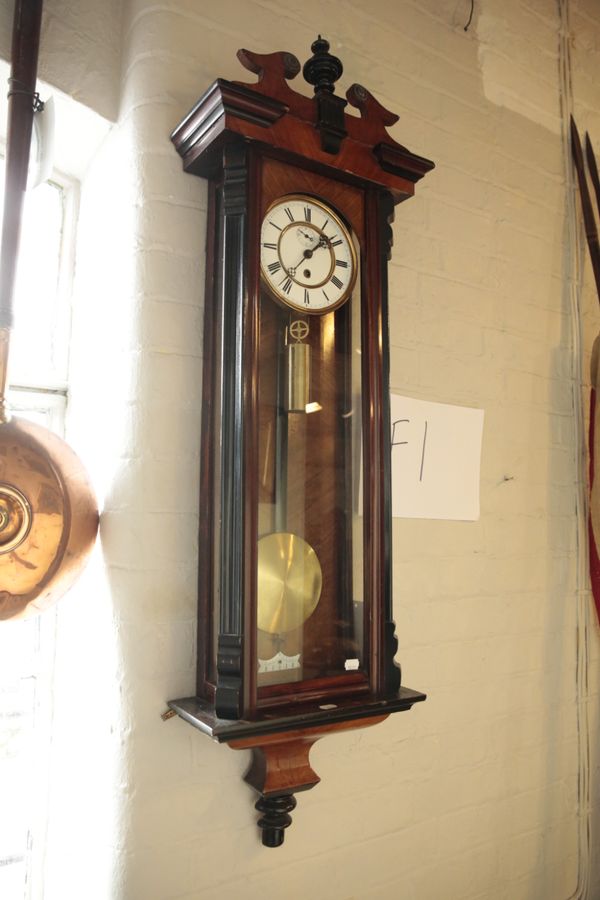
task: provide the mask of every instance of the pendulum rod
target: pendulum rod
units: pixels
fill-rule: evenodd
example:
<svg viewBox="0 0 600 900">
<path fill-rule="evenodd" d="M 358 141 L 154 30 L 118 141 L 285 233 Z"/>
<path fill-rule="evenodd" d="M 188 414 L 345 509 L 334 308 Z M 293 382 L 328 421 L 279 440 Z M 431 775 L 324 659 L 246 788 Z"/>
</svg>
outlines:
<svg viewBox="0 0 600 900">
<path fill-rule="evenodd" d="M 13 23 L 12 47 L 8 99 L 8 121 L 5 172 L 4 212 L 0 252 L 0 422 L 7 421 L 6 398 L 10 331 L 13 325 L 13 297 L 20 237 L 24 195 L 26 190 L 31 138 L 34 112 L 40 103 L 35 92 L 43 0 L 16 0 Z"/>
</svg>

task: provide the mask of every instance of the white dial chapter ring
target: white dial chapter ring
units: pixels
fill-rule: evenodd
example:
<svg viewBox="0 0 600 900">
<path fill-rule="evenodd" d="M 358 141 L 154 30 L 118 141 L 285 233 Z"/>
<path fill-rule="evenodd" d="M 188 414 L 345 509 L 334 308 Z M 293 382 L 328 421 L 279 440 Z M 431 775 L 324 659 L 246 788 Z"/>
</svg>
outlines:
<svg viewBox="0 0 600 900">
<path fill-rule="evenodd" d="M 330 206 L 314 197 L 299 194 L 284 196 L 273 202 L 266 211 L 261 228 L 260 262 L 262 279 L 276 300 L 293 309 L 312 314 L 323 314 L 335 309 L 347 300 L 353 290 L 357 269 L 357 258 L 351 234 L 338 215 Z"/>
</svg>

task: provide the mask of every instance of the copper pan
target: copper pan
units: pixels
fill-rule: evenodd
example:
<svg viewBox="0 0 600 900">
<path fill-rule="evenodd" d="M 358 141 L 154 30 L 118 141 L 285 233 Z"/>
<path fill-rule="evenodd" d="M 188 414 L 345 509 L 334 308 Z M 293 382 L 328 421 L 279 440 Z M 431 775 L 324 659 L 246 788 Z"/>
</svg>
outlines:
<svg viewBox="0 0 600 900">
<path fill-rule="evenodd" d="M 0 620 L 23 617 L 46 609 L 68 590 L 84 566 L 95 540 L 98 524 L 97 504 L 83 466 L 74 453 L 59 437 L 38 425 L 9 415 L 5 405 L 14 282 L 32 127 L 42 0 L 16 0 L 14 17 L 6 163 L 6 186 L 0 262 Z"/>
<path fill-rule="evenodd" d="M 82 464 L 65 442 L 41 426 L 18 418 L 0 424 L 0 620 L 6 620 L 44 611 L 68 590 L 84 567 L 95 540 L 98 524 L 98 515 L 94 495 Z"/>
</svg>

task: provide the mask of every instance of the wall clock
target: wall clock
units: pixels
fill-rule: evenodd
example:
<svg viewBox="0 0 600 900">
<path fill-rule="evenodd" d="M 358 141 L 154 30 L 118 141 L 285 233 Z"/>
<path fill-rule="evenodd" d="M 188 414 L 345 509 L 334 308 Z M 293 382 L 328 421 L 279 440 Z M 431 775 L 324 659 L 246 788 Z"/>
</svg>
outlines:
<svg viewBox="0 0 600 900">
<path fill-rule="evenodd" d="M 434 166 L 395 142 L 385 129 L 397 120 L 363 86 L 353 85 L 345 96 L 360 115 L 350 115 L 333 89 L 343 67 L 320 36 L 302 72 L 315 91 L 311 99 L 287 84 L 301 69 L 292 53 L 255 54 L 241 49 L 237 57 L 259 80 L 252 85 L 217 79 L 171 135 L 186 172 L 209 179 L 209 205 L 204 346 L 199 555 L 198 677 L 195 696 L 171 701 L 170 707 L 199 730 L 235 749 L 252 749 L 252 764 L 245 778 L 257 791 L 263 842 L 268 846 L 280 846 L 299 792 L 313 787 L 319 780 L 307 759 L 311 745 L 326 733 L 371 725 L 426 698 L 401 684 L 391 598 L 390 448 L 388 395 L 387 272 L 394 205 L 414 194 L 414 184 Z"/>
</svg>

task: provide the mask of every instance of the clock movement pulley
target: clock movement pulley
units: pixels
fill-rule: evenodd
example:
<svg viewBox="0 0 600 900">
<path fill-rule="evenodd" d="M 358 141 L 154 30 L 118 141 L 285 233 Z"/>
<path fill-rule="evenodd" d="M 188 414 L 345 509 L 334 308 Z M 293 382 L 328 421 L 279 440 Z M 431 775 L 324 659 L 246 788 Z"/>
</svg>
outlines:
<svg viewBox="0 0 600 900">
<path fill-rule="evenodd" d="M 425 699 L 424 695 L 401 685 L 391 599 L 390 443 L 388 383 L 387 270 L 394 205 L 412 196 L 415 183 L 434 166 L 395 142 L 385 129 L 397 120 L 360 85 L 352 85 L 344 100 L 333 92 L 343 67 L 320 36 L 302 72 L 314 89 L 313 99 L 293 90 L 288 83 L 301 69 L 292 53 L 257 54 L 241 49 L 237 57 L 259 80 L 252 85 L 216 80 L 171 136 L 186 171 L 209 180 L 209 231 L 205 315 L 199 557 L 198 676 L 195 696 L 169 702 L 173 710 L 203 732 L 235 749 L 252 749 L 252 764 L 245 778 L 259 793 L 260 826 L 266 846 L 279 846 L 290 823 L 295 793 L 312 788 L 319 780 L 307 761 L 311 745 L 326 733 L 374 724 Z M 345 113 L 346 102 L 359 109 L 360 117 Z"/>
</svg>

